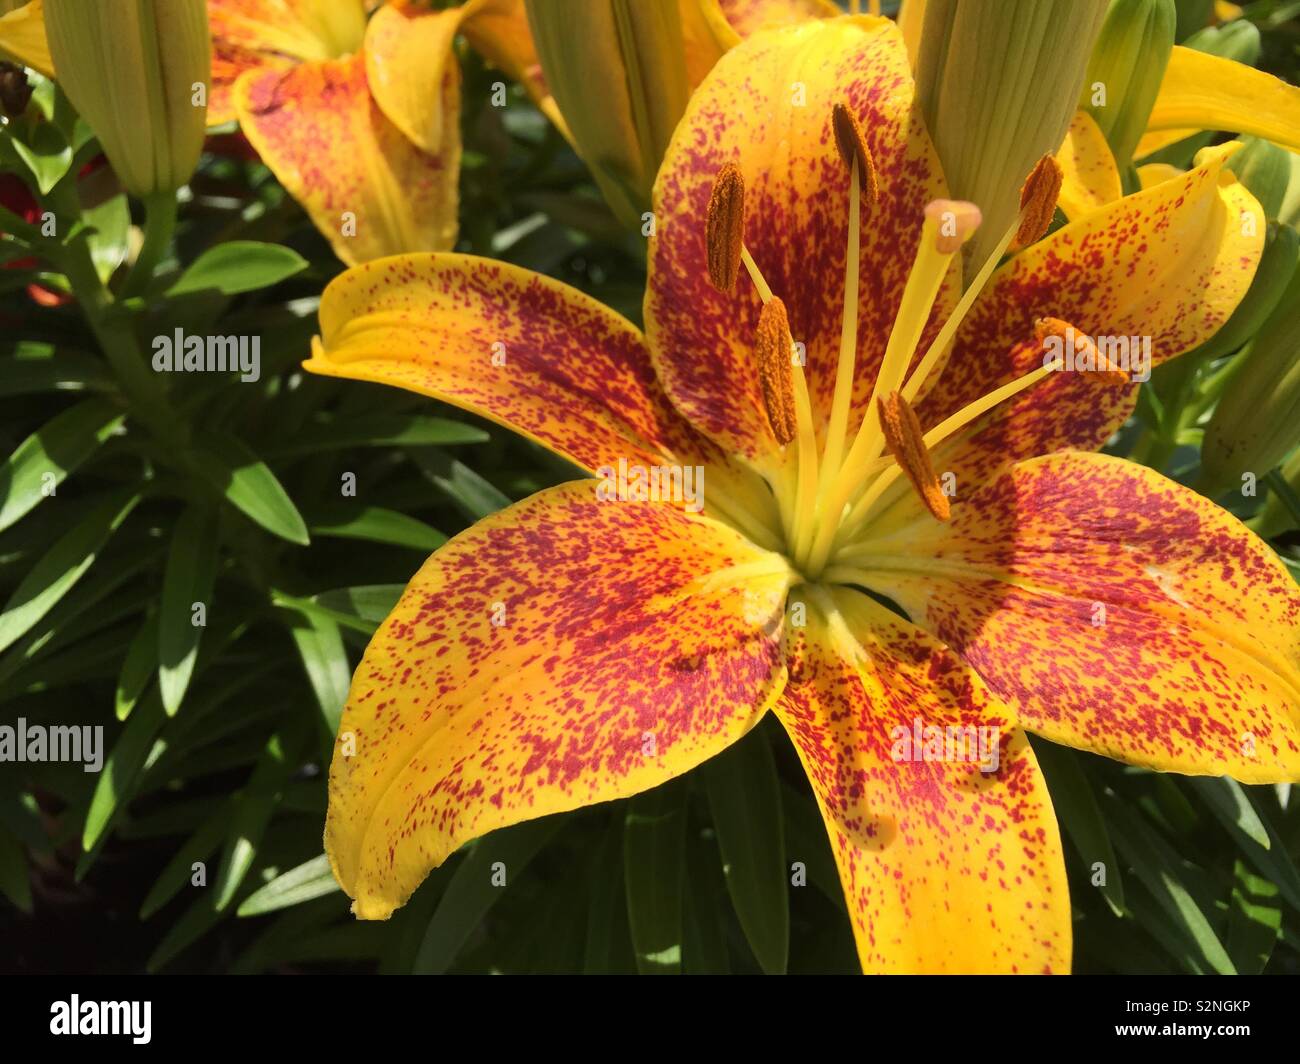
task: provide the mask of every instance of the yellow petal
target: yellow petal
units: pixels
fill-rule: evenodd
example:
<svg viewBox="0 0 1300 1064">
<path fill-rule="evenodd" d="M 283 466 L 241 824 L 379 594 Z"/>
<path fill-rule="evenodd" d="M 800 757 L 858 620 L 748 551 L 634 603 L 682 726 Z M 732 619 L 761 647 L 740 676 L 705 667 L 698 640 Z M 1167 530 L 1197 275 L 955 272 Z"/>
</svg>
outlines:
<svg viewBox="0 0 1300 1064">
<path fill-rule="evenodd" d="M 45 35 L 43 0 L 33 0 L 0 16 L 0 54 L 37 71 L 47 77 L 54 77 L 54 68 Z"/>
<path fill-rule="evenodd" d="M 1169 130 L 1146 131 L 1140 140 L 1134 152 L 1134 159 L 1142 159 L 1168 146 L 1195 135 L 1200 131 L 1196 129 L 1175 129 Z"/>
<path fill-rule="evenodd" d="M 633 325 L 597 301 L 553 279 L 505 263 L 456 254 L 402 256 L 350 269 L 325 289 L 320 308 L 322 339 L 306 368 L 313 372 L 401 387 L 469 409 L 532 438 L 591 472 L 622 459 L 649 466 L 668 455 L 695 462 L 704 443 L 676 412 L 657 383 L 643 336 Z"/>
<path fill-rule="evenodd" d="M 1022 726 L 1055 741 L 1158 770 L 1230 776 L 1248 783 L 1300 781 L 1300 589 L 1269 546 L 1209 500 L 1145 467 L 1110 456 L 1064 452 L 1024 462 L 990 485 L 955 501 L 950 524 L 922 523 L 871 564 L 872 572 L 862 577 L 954 648 L 1015 711 Z"/>
<path fill-rule="evenodd" d="M 1252 134 L 1293 149 L 1300 148 L 1300 89 L 1244 64 L 1181 46 L 1175 46 L 1148 124 L 1148 130 L 1223 130 Z"/>
<path fill-rule="evenodd" d="M 1063 182 L 1057 204 L 1068 219 L 1075 220 L 1122 196 L 1121 178 L 1104 135 L 1093 118 L 1086 112 L 1078 110 L 1072 120 L 1065 140 L 1056 158 L 1063 171 Z"/>
<path fill-rule="evenodd" d="M 428 154 L 437 154 L 442 148 L 443 130 L 459 121 L 458 108 L 446 114 L 443 108 L 458 101 L 439 90 L 448 77 L 448 67 L 457 63 L 451 47 L 462 22 L 463 8 L 434 11 L 390 3 L 378 9 L 367 26 L 364 50 L 369 89 L 385 116 L 415 145 Z"/>
<path fill-rule="evenodd" d="M 344 59 L 300 64 L 286 71 L 256 70 L 244 73 L 235 85 L 234 100 L 242 129 L 259 155 L 289 192 L 299 201 L 342 261 L 352 264 L 398 253 L 449 248 L 456 238 L 460 152 L 459 126 L 451 122 L 444 132 L 442 150 L 436 156 L 421 151 L 385 117 L 369 92 L 363 55 Z M 442 87 L 444 112 L 456 114 L 459 107 L 459 67 L 450 63 Z"/>
<path fill-rule="evenodd" d="M 828 621 L 812 611 L 789 662 L 789 683 L 775 709 L 800 754 L 825 819 L 839 869 L 864 973 L 1069 973 L 1071 957 L 1070 907 L 1059 834 L 1047 790 L 1029 744 L 1005 705 L 988 693 L 978 677 L 942 644 L 855 591 L 844 589 L 833 597 L 840 614 Z"/>
<path fill-rule="evenodd" d="M 1147 189 L 1157 184 L 1182 176 L 1185 172 L 1170 164 L 1155 163 L 1142 166 L 1137 168 L 1137 172 L 1142 189 Z"/>
<path fill-rule="evenodd" d="M 353 679 L 331 766 L 325 842 L 336 876 L 363 919 L 386 919 L 436 866 L 464 842 L 510 824 L 638 793 L 683 773 L 745 735 L 778 696 L 786 680 L 779 642 L 788 570 L 723 526 L 654 502 L 599 501 L 597 484 L 589 480 L 546 490 L 472 527 L 430 557 L 375 635 Z"/>
</svg>

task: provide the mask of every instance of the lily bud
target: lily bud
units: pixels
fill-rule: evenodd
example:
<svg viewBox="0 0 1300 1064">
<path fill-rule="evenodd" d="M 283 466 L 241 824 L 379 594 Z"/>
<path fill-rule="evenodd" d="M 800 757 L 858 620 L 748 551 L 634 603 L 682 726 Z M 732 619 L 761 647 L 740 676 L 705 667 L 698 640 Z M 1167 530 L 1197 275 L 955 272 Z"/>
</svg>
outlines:
<svg viewBox="0 0 1300 1064">
<path fill-rule="evenodd" d="M 1077 105 L 1092 44 L 1104 17 L 1107 0 L 1000 0 L 995 4 L 972 0 L 927 0 L 916 64 L 918 103 L 948 179 L 950 197 L 978 203 L 985 221 L 968 246 L 968 261 L 978 265 L 988 256 L 1017 215 L 1021 184 L 1042 157 L 1059 150 Z"/>
<path fill-rule="evenodd" d="M 681 16 L 677 4 L 634 0 L 527 0 L 528 19 L 545 78 L 571 133 L 576 149 L 590 168 L 609 205 L 626 224 L 640 226 L 642 213 L 649 210 L 651 186 L 673 131 L 685 108 L 690 92 Z"/>
<path fill-rule="evenodd" d="M 1091 114 L 1106 137 L 1121 171 L 1129 165 L 1150 117 L 1175 41 L 1177 14 L 1173 0 L 1114 0 L 1091 54 L 1080 105 Z"/>
<path fill-rule="evenodd" d="M 1206 428 L 1202 451 L 1202 485 L 1207 494 L 1218 494 L 1239 483 L 1244 474 L 1253 474 L 1258 481 L 1275 468 L 1300 441 L 1300 273 L 1292 262 L 1292 281 L 1252 343 L 1240 356 Z"/>
<path fill-rule="evenodd" d="M 204 0 L 50 0 L 46 0 L 44 17 L 57 80 L 77 110 L 94 131 L 125 190 L 140 198 L 172 193 L 189 179 L 198 161 L 205 134 L 211 46 Z"/>
<path fill-rule="evenodd" d="M 1291 180 L 1291 152 L 1260 138 L 1243 137 L 1245 147 L 1230 160 L 1229 168 L 1235 172 L 1238 178 L 1259 202 L 1268 220 L 1277 221 Z"/>
</svg>

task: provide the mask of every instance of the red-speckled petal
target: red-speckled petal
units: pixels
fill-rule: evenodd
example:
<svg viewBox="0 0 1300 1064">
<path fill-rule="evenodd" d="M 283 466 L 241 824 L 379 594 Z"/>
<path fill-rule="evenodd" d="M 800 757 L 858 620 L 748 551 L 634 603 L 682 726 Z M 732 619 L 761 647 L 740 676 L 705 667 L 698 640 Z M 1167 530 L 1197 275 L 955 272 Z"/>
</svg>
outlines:
<svg viewBox="0 0 1300 1064">
<path fill-rule="evenodd" d="M 213 47 L 212 84 L 209 96 L 208 123 L 214 126 L 236 118 L 232 95 L 233 86 L 243 71 L 262 68 L 286 69 L 298 62 L 337 58 L 356 50 L 361 43 L 365 25 L 365 12 L 361 0 L 206 0 Z"/>
<path fill-rule="evenodd" d="M 836 17 L 844 12 L 830 0 L 704 0 L 705 6 L 714 8 L 738 36 L 743 38 L 763 30 L 797 25 L 812 19 Z"/>
<path fill-rule="evenodd" d="M 678 415 L 657 384 L 642 334 L 614 311 L 574 289 L 542 275 L 498 261 L 455 254 L 409 255 L 368 263 L 345 272 L 325 289 L 320 308 L 322 339 L 305 368 L 317 373 L 394 385 L 459 405 L 533 438 L 592 472 L 619 459 L 651 466 L 671 455 L 679 460 L 718 462 L 723 456 Z"/>
<path fill-rule="evenodd" d="M 448 76 L 447 67 L 457 62 L 452 49 L 465 10 L 459 7 L 438 11 L 390 3 L 378 9 L 367 25 L 365 47 L 367 76 L 372 94 L 384 113 L 416 146 L 429 153 L 437 153 L 441 148 L 445 119 L 457 123 L 459 114 L 445 114 L 439 89 Z"/>
<path fill-rule="evenodd" d="M 1021 725 L 1050 739 L 1155 769 L 1229 776 L 1254 783 L 1300 780 L 1300 590 L 1269 547 L 1212 502 L 1142 466 L 1101 455 L 1064 453 L 1025 462 L 974 496 L 953 506 L 951 523 L 922 522 L 880 546 L 863 581 L 899 602 L 914 618 L 963 655 L 994 691 L 1016 708 Z"/>
<path fill-rule="evenodd" d="M 779 644 L 788 571 L 778 557 L 761 553 L 724 526 L 654 503 L 600 501 L 590 481 L 549 489 L 472 527 L 429 559 L 375 635 L 354 677 L 331 768 L 325 844 L 337 877 L 361 918 L 386 919 L 436 866 L 464 842 L 506 825 L 643 791 L 690 769 L 744 735 L 779 696 L 786 677 Z"/>
<path fill-rule="evenodd" d="M 830 410 L 842 317 L 849 177 L 832 135 L 832 106 L 844 102 L 859 118 L 879 175 L 880 203 L 862 208 L 856 411 L 862 413 L 909 274 L 926 203 L 945 194 L 940 168 L 927 136 L 911 109 L 913 89 L 905 48 L 896 27 L 884 20 L 846 18 L 810 22 L 794 29 L 757 34 L 726 53 L 696 92 L 667 152 L 653 195 L 659 235 L 652 239 L 645 315 L 652 351 L 666 391 L 696 425 L 737 452 L 754 458 L 774 448 L 752 354 L 760 301 L 743 268 L 732 294 L 718 293 L 709 283 L 705 237 L 706 209 L 715 174 L 727 162 L 738 164 L 746 182 L 746 242 L 774 292 L 785 301 L 794 339 L 806 346 L 807 372 L 815 409 L 821 417 Z M 939 294 L 937 318 L 945 317 L 955 295 L 955 274 Z"/>
<path fill-rule="evenodd" d="M 1149 348 L 1152 366 L 1191 349 L 1210 338 L 1229 317 L 1249 288 L 1263 248 L 1265 220 L 1257 202 L 1222 166 L 1235 149 L 1229 146 L 1208 150 L 1201 165 L 1183 177 L 1105 205 L 1020 253 L 996 273 L 959 331 L 949 362 L 919 411 L 923 423 L 932 426 L 979 397 L 1043 364 L 1044 347 L 1033 339 L 1036 319 L 1046 317 L 1062 319 L 1093 337 L 1127 338 L 1130 353 Z M 1067 448 L 1092 450 L 1101 447 L 1131 412 L 1138 385 L 1113 384 L 1088 371 L 1057 373 L 999 407 L 936 458 L 936 467 L 956 473 L 958 493 L 978 488 L 1014 461 Z"/>
<path fill-rule="evenodd" d="M 976 675 L 940 643 L 855 591 L 837 592 L 842 621 L 813 618 L 789 660 L 789 683 L 775 709 L 796 745 L 821 806 L 840 871 L 863 970 L 869 973 L 1068 973 L 1071 960 L 1070 909 L 1057 823 L 1033 752 L 1005 706 L 988 694 Z"/>
<path fill-rule="evenodd" d="M 253 147 L 289 192 L 299 201 L 342 261 L 352 264 L 393 254 L 451 248 L 457 232 L 459 162 L 459 67 L 449 63 L 443 85 L 444 120 L 441 152 L 432 156 L 415 147 L 385 116 L 369 92 L 364 56 L 358 54 L 346 59 L 300 64 L 287 71 L 250 71 L 237 82 L 234 95 L 241 126 Z"/>
</svg>

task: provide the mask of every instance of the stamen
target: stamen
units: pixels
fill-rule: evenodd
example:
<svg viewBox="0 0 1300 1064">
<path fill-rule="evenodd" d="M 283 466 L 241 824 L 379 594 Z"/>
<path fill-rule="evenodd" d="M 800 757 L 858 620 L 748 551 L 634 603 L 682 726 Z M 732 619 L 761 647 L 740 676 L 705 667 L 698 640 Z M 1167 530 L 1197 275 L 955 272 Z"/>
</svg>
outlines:
<svg viewBox="0 0 1300 1064">
<path fill-rule="evenodd" d="M 1053 336 L 1062 339 L 1064 349 L 1072 352 L 1074 367 L 1085 372 L 1095 371 L 1103 380 L 1113 384 L 1129 384 L 1128 374 L 1102 354 L 1090 336 L 1061 319 L 1046 317 L 1035 320 L 1035 333 L 1040 343 Z"/>
<path fill-rule="evenodd" d="M 888 398 L 878 400 L 878 412 L 882 429 L 889 448 L 904 473 L 933 516 L 942 522 L 950 518 L 950 504 L 940 487 L 938 478 L 935 474 L 920 422 L 912 408 L 898 392 L 892 392 Z"/>
<path fill-rule="evenodd" d="M 846 105 L 838 103 L 834 105 L 832 119 L 833 130 L 839 152 L 846 165 L 851 168 L 854 161 L 858 163 L 858 170 L 861 187 L 867 198 L 869 204 L 875 204 L 879 197 L 878 177 L 873 158 L 866 143 L 860 123 Z"/>
<path fill-rule="evenodd" d="M 1044 155 L 1027 178 L 1021 190 L 1020 205 L 1020 223 L 1012 246 L 1013 250 L 1019 250 L 1035 242 L 1045 234 L 1053 218 L 1063 179 L 1063 174 L 1060 165 L 1052 155 Z"/>
<path fill-rule="evenodd" d="M 769 423 L 778 442 L 784 446 L 794 439 L 797 429 L 792 363 L 793 342 L 783 301 L 777 296 L 764 304 L 759 318 L 755 347 L 761 387 Z"/>
<path fill-rule="evenodd" d="M 735 164 L 727 163 L 719 171 L 715 179 L 707 209 L 706 232 L 708 274 L 714 287 L 723 292 L 729 292 L 733 289 L 739 270 L 743 246 L 745 216 L 744 199 L 745 192 L 743 176 Z"/>
</svg>

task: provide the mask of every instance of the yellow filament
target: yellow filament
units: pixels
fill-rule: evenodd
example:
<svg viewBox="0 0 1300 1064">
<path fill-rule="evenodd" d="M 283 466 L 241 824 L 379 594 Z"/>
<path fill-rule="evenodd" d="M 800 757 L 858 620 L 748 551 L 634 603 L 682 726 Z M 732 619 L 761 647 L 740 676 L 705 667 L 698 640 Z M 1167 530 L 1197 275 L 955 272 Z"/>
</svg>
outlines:
<svg viewBox="0 0 1300 1064">
<path fill-rule="evenodd" d="M 860 249 L 860 178 L 858 162 L 856 156 L 851 164 L 849 203 L 849 221 L 844 278 L 842 326 L 832 406 L 824 453 L 822 457 L 823 483 L 818 494 L 819 502 L 824 495 L 829 479 L 838 472 L 846 438 L 850 403 L 853 391 L 857 333 Z"/>
<path fill-rule="evenodd" d="M 761 301 L 766 305 L 772 298 L 772 291 L 769 287 L 746 245 L 742 244 L 741 253 L 741 260 L 745 266 L 759 294 Z"/>
</svg>

